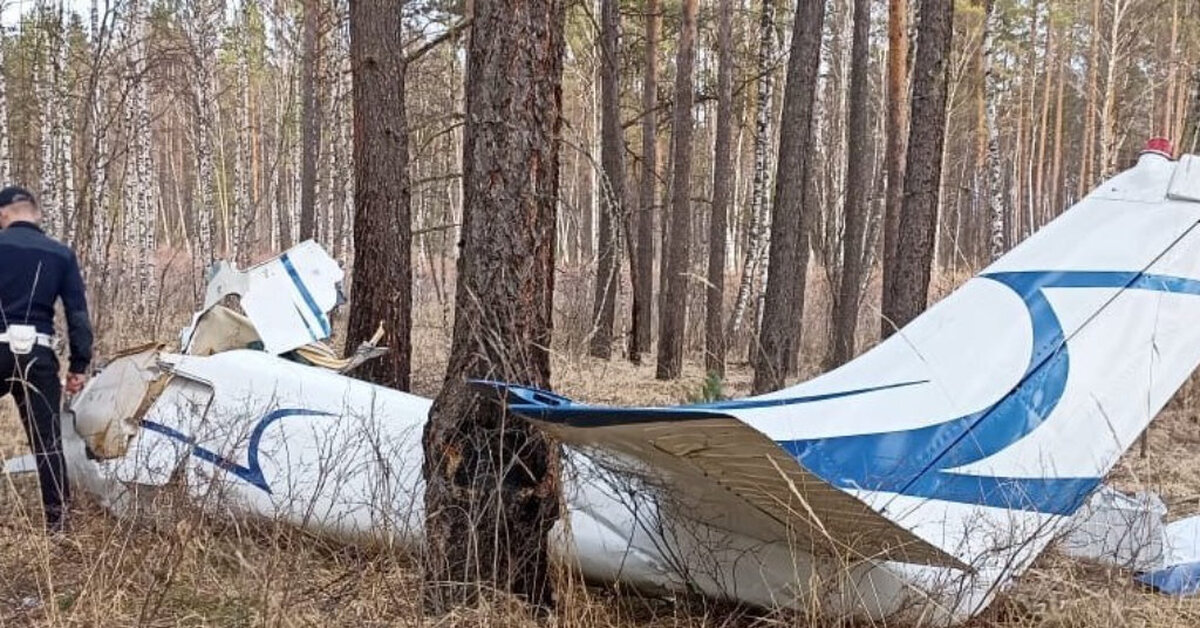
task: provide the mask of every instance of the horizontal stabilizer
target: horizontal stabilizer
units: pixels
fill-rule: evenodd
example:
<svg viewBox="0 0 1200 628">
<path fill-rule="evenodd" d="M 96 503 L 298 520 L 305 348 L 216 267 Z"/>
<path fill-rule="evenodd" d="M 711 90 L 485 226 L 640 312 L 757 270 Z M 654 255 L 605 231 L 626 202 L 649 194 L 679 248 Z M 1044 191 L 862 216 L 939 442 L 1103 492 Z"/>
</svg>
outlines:
<svg viewBox="0 0 1200 628">
<path fill-rule="evenodd" d="M 622 462 L 623 470 L 635 473 L 665 490 L 659 492 L 679 501 L 680 512 L 697 521 L 770 542 L 786 542 L 802 550 L 849 560 L 884 559 L 968 569 L 961 561 L 877 513 L 861 500 L 813 475 L 763 433 L 714 407 L 616 408 L 578 404 L 555 394 L 526 387 L 478 382 L 500 390 L 511 411 L 526 417 L 566 444 Z M 651 477 L 642 470 L 654 470 Z"/>
</svg>

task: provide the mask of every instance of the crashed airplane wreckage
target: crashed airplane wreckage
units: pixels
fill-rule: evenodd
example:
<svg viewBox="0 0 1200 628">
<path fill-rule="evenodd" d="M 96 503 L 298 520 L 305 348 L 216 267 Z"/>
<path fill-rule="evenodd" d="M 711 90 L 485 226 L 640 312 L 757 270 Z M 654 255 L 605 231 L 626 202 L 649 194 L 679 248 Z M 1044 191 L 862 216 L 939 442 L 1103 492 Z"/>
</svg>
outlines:
<svg viewBox="0 0 1200 628">
<path fill-rule="evenodd" d="M 1134 167 L 1113 178 L 886 341 L 841 368 L 787 389 L 747 399 L 678 407 L 617 408 L 583 405 L 545 391 L 482 381 L 515 410 L 565 443 L 567 512 L 552 534 L 556 553 L 592 580 L 621 582 L 646 591 L 692 591 L 768 607 L 820 607 L 833 614 L 954 624 L 979 612 L 1065 530 L 1116 462 L 1200 362 L 1200 158 L 1147 149 Z M 308 243 L 242 274 L 226 266 L 216 272 L 204 310 L 185 333 L 178 354 L 150 346 L 114 359 L 73 402 L 64 431 L 73 481 L 118 514 L 130 506 L 133 490 L 177 481 L 207 507 L 276 519 L 353 542 L 420 543 L 423 514 L 420 435 L 431 400 L 354 380 L 338 372 L 352 364 L 305 365 L 315 341 L 327 337 L 342 270 L 318 247 Z M 245 318 L 218 304 L 226 293 L 239 293 Z"/>
</svg>

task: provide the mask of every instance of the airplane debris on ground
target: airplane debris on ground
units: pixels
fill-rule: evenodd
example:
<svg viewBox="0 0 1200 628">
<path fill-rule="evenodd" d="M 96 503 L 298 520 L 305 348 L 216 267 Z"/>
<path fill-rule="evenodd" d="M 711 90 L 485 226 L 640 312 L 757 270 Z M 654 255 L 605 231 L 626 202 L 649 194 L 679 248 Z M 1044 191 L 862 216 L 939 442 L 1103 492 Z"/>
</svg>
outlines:
<svg viewBox="0 0 1200 628">
<path fill-rule="evenodd" d="M 805 608 L 817 602 L 831 614 L 945 625 L 960 622 L 980 612 L 1059 537 L 1074 555 L 1101 557 L 1143 573 L 1160 589 L 1186 590 L 1160 567 L 1200 564 L 1196 523 L 1161 526 L 1161 506 L 1148 496 L 1129 498 L 1101 488 L 1102 480 L 1200 361 L 1200 159 L 1149 152 L 884 342 L 844 366 L 804 383 L 752 398 L 677 407 L 603 407 L 574 402 L 555 393 L 493 382 L 477 384 L 565 443 L 567 512 L 551 535 L 556 555 L 594 581 L 617 581 L 645 591 L 699 593 L 766 607 Z M 72 403 L 63 427 L 72 481 L 119 515 L 135 507 L 138 494 L 174 482 L 208 509 L 276 519 L 354 543 L 420 544 L 423 524 L 420 435 L 431 400 L 358 381 L 303 357 L 303 347 L 328 338 L 341 270 L 314 244 L 306 243 L 244 273 L 221 266 L 177 353 L 153 344 L 117 356 Z M 230 293 L 241 294 L 243 315 L 219 304 Z M 1072 525 L 1087 532 L 1070 542 Z"/>
<path fill-rule="evenodd" d="M 1164 594 L 1180 596 L 1190 596 L 1200 593 L 1200 516 L 1193 516 L 1172 523 L 1166 526 L 1164 536 L 1167 549 L 1161 565 L 1138 575 L 1137 580 Z"/>
</svg>

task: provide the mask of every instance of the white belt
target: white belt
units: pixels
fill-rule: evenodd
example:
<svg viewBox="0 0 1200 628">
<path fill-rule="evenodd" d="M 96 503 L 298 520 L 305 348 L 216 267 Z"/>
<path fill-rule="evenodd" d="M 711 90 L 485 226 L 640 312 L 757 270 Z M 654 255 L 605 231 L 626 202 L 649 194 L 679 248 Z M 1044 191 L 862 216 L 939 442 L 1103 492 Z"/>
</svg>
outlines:
<svg viewBox="0 0 1200 628">
<path fill-rule="evenodd" d="M 36 344 L 46 348 L 55 349 L 56 337 L 52 335 L 41 333 L 36 333 Z M 0 344 L 9 344 L 9 334 L 6 332 L 0 332 Z"/>
</svg>

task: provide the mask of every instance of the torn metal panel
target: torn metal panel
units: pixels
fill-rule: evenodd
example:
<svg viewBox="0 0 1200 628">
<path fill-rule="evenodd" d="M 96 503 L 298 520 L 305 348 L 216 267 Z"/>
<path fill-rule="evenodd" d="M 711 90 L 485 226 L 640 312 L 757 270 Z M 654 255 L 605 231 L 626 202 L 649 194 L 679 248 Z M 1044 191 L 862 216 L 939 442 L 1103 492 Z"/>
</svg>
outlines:
<svg viewBox="0 0 1200 628">
<path fill-rule="evenodd" d="M 1139 574 L 1136 579 L 1161 593 L 1178 596 L 1191 596 L 1200 593 L 1200 516 L 1194 516 L 1177 521 L 1166 526 L 1165 537 L 1167 548 L 1165 565 L 1158 569 Z"/>
<path fill-rule="evenodd" d="M 1194 201 L 1200 201 L 1200 157 L 1193 155 L 1184 155 L 1179 160 L 1169 186 L 1168 195 L 1172 200 Z"/>
<path fill-rule="evenodd" d="M 1163 564 L 1166 553 L 1163 518 L 1166 513 L 1166 508 L 1159 496 L 1149 493 L 1126 495 L 1109 486 L 1102 486 L 1072 519 L 1068 533 L 1061 542 L 1060 551 L 1069 556 L 1100 561 L 1136 571 L 1144 571 L 1157 568 Z"/>
<path fill-rule="evenodd" d="M 162 390 L 166 377 L 158 366 L 157 360 L 161 345 L 151 345 L 113 360 L 80 394 L 72 404 L 75 430 L 93 456 L 102 459 L 118 458 L 124 455 L 129 443 L 139 433 L 141 417 Z"/>
<path fill-rule="evenodd" d="M 199 320 L 224 298 L 235 294 L 240 296 L 240 306 L 258 334 L 267 352 L 278 355 L 331 336 L 332 328 L 328 313 L 342 302 L 339 286 L 345 272 L 318 244 L 310 240 L 299 244 L 277 257 L 242 271 L 227 262 L 220 262 L 215 267 L 206 293 L 205 309 L 194 318 L 191 326 L 184 331 L 180 344 L 191 354 Z"/>
<path fill-rule="evenodd" d="M 5 474 L 14 475 L 36 473 L 36 460 L 32 453 L 9 458 L 4 461 L 3 470 Z"/>
<path fill-rule="evenodd" d="M 253 323 L 247 317 L 221 305 L 215 305 L 198 315 L 191 329 L 191 337 L 186 352 L 192 355 L 206 356 L 230 350 L 247 348 L 262 340 Z"/>
</svg>

